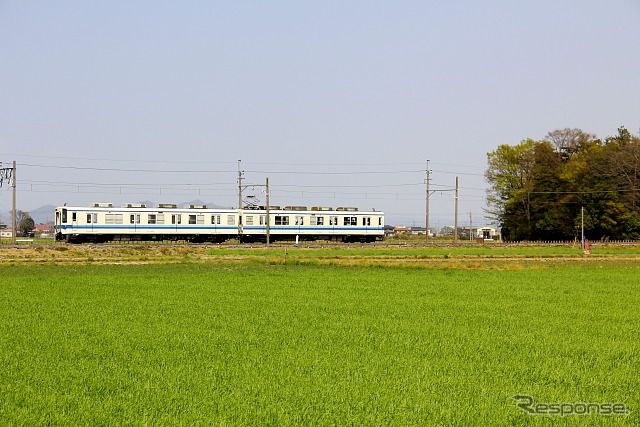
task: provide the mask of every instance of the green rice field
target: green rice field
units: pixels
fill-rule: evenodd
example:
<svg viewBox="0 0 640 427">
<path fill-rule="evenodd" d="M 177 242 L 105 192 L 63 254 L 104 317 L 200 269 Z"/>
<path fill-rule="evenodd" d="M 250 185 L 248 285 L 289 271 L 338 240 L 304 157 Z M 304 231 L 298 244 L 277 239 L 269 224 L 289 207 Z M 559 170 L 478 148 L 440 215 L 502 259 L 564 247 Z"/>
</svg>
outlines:
<svg viewBox="0 0 640 427">
<path fill-rule="evenodd" d="M 637 425 L 640 421 L 640 265 L 637 250 L 610 250 L 611 259 L 583 262 L 563 260 L 563 251 L 543 254 L 527 248 L 520 256 L 546 258 L 509 269 L 506 261 L 491 269 L 471 268 L 463 262 L 466 256 L 484 257 L 484 253 L 465 254 L 446 248 L 429 255 L 452 263 L 421 268 L 403 261 L 421 257 L 424 253 L 366 252 L 350 249 L 351 253 L 321 249 L 315 254 L 303 249 L 282 250 L 206 249 L 197 263 L 193 253 L 164 254 L 161 263 L 139 263 L 111 265 L 89 261 L 57 264 L 48 252 L 33 253 L 49 261 L 19 262 L 16 258 L 0 267 L 0 425 L 255 425 L 294 426 L 533 425 Z M 516 406 L 516 394 L 532 396 L 536 402 L 624 403 L 629 415 L 531 415 Z M 362 260 L 377 257 L 394 262 L 370 265 Z M 347 259 L 355 264 L 332 262 Z"/>
</svg>

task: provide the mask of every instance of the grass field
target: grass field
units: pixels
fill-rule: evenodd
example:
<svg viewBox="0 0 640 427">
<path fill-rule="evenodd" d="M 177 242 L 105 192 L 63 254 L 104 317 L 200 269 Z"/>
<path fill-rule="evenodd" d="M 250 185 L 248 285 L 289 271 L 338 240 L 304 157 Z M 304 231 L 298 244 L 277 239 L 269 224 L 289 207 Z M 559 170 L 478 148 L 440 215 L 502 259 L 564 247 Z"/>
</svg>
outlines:
<svg viewBox="0 0 640 427">
<path fill-rule="evenodd" d="M 589 262 L 569 262 L 548 253 L 524 253 L 522 257 L 545 257 L 514 269 L 455 268 L 468 256 L 483 257 L 487 254 L 464 254 L 451 249 L 431 255 L 449 263 L 409 269 L 401 261 L 420 259 L 425 253 L 370 253 L 288 250 L 286 265 L 281 249 L 262 253 L 258 251 L 208 249 L 164 254 L 159 265 L 93 265 L 94 259 L 57 265 L 55 260 L 30 262 L 15 260 L 0 266 L 0 425 L 212 424 L 217 425 L 542 425 L 568 424 L 637 425 L 640 400 L 640 294 L 638 274 L 637 250 L 623 250 L 625 260 L 607 259 Z M 517 408 L 511 396 L 519 393 L 533 396 L 539 402 L 623 402 L 632 412 L 627 416 L 532 416 Z M 130 256 L 139 262 L 145 249 L 131 248 Z M 394 262 L 369 265 L 363 260 L 377 257 Z"/>
</svg>

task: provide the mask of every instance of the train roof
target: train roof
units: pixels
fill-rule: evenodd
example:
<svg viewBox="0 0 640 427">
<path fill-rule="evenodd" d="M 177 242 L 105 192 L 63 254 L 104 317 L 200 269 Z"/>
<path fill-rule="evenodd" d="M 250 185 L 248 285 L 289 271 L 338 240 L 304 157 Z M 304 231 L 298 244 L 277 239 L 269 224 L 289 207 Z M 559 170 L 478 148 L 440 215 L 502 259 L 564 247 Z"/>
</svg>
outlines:
<svg viewBox="0 0 640 427">
<path fill-rule="evenodd" d="M 117 206 L 112 203 L 104 202 L 95 202 L 85 206 L 59 206 L 55 209 L 88 210 L 120 210 L 143 209 L 149 211 L 167 210 L 184 211 L 206 210 L 212 212 L 237 212 L 238 210 L 234 208 L 227 208 L 209 207 L 203 204 L 191 204 L 180 207 L 176 204 L 164 203 L 159 203 L 154 206 L 149 206 L 143 203 L 127 203 Z M 335 208 L 326 206 L 314 206 L 310 208 L 303 206 L 282 206 L 269 205 L 268 210 L 275 212 L 311 212 L 314 214 L 333 212 L 340 212 L 340 214 L 360 212 L 358 213 L 372 213 L 383 214 L 383 212 L 373 209 L 369 211 L 362 211 L 356 207 L 339 207 Z M 242 211 L 248 213 L 254 211 L 267 211 L 267 206 L 257 206 L 255 207 L 245 207 Z"/>
</svg>

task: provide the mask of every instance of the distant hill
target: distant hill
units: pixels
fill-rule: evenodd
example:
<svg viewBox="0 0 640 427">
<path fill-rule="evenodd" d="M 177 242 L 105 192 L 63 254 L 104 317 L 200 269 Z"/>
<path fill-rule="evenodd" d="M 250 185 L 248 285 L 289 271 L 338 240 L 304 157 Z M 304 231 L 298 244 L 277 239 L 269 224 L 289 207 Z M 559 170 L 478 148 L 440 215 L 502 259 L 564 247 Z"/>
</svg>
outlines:
<svg viewBox="0 0 640 427">
<path fill-rule="evenodd" d="M 197 199 L 195 200 L 182 203 L 179 204 L 180 207 L 187 207 L 190 205 L 205 205 L 209 208 L 222 209 L 228 209 L 231 207 L 227 206 L 223 206 L 210 202 L 205 202 L 201 200 Z"/>
<path fill-rule="evenodd" d="M 36 224 L 44 224 L 50 221 L 54 221 L 54 209 L 57 207 L 53 205 L 46 205 L 30 211 L 29 212 L 30 216 L 31 216 Z"/>
</svg>

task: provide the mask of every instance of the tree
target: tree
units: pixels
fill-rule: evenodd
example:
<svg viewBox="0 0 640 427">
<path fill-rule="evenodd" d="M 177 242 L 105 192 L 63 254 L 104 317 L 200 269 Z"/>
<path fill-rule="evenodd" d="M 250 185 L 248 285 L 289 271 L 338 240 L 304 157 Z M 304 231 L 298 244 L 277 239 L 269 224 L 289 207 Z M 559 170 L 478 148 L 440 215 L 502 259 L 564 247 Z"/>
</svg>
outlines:
<svg viewBox="0 0 640 427">
<path fill-rule="evenodd" d="M 522 141 L 518 146 L 501 145 L 494 152 L 488 153 L 488 168 L 484 176 L 491 185 L 487 193 L 487 203 L 489 207 L 487 212 L 491 218 L 496 220 L 501 224 L 503 236 L 510 240 L 522 240 L 531 238 L 531 215 L 529 195 L 532 189 L 531 184 L 533 161 L 532 148 L 537 142 L 530 139 Z"/>
<path fill-rule="evenodd" d="M 516 146 L 502 145 L 488 155 L 488 167 L 485 176 L 490 185 L 487 196 L 488 214 L 500 223 L 503 237 L 508 240 L 567 240 L 578 236 L 581 222 L 581 208 L 585 210 L 585 229 L 592 238 L 640 239 L 640 139 L 621 126 L 617 135 L 609 137 L 602 141 L 578 129 L 563 129 L 549 132 L 543 141 L 525 140 Z"/>
<path fill-rule="evenodd" d="M 28 212 L 20 211 L 22 210 L 16 210 L 16 220 L 18 231 L 22 236 L 28 236 L 33 230 L 35 226 L 35 223 Z"/>
<path fill-rule="evenodd" d="M 564 129 L 551 131 L 546 135 L 545 140 L 550 142 L 554 147 L 556 151 L 562 155 L 566 160 L 597 139 L 595 135 L 586 133 L 579 129 L 575 129 L 566 128 Z"/>
</svg>

